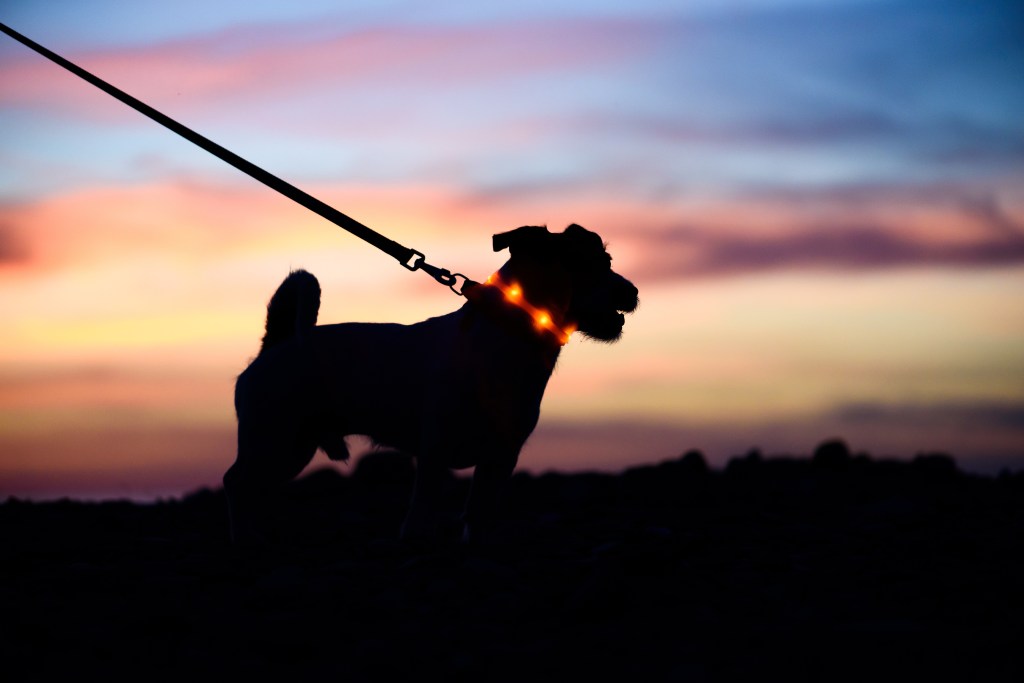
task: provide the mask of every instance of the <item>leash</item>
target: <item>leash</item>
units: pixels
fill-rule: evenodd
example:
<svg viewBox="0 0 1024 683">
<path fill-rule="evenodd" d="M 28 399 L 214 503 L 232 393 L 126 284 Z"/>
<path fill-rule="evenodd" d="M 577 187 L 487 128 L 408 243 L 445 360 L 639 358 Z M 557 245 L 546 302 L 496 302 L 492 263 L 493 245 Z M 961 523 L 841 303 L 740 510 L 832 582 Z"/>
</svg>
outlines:
<svg viewBox="0 0 1024 683">
<path fill-rule="evenodd" d="M 466 286 L 476 284 L 466 276 L 427 263 L 423 253 L 404 246 L 386 237 L 291 184 L 272 174 L 137 99 L 0 22 L 1 31 L 139 112 L 264 184 L 395 258 L 402 266 L 411 271 L 422 270 L 439 283 L 448 287 L 457 295 L 462 296 Z"/>
</svg>

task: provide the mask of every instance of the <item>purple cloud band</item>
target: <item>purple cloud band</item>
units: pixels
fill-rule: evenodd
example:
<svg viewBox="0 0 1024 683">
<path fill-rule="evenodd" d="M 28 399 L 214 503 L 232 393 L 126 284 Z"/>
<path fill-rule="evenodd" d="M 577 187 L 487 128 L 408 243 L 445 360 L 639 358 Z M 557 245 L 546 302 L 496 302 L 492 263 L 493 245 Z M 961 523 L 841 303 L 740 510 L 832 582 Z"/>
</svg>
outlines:
<svg viewBox="0 0 1024 683">
<path fill-rule="evenodd" d="M 646 280 L 740 275 L 745 273 L 791 269 L 811 269 L 845 271 L 865 271 L 904 267 L 946 267 L 975 269 L 1012 266 L 1024 263 L 1024 225 L 991 197 L 958 196 L 947 192 L 935 213 L 954 217 L 959 230 L 955 238 L 925 236 L 917 225 L 914 230 L 900 224 L 899 214 L 884 221 L 872 217 L 870 202 L 846 201 L 833 204 L 829 217 L 809 221 L 798 214 L 801 201 L 790 197 L 770 204 L 780 209 L 782 217 L 791 213 L 793 229 L 768 234 L 739 228 L 727 230 L 701 225 L 700 220 L 665 230 L 629 234 L 628 239 L 636 244 L 643 255 L 639 261 L 648 265 L 637 277 Z M 918 196 L 903 208 L 907 215 L 930 204 Z"/>
</svg>

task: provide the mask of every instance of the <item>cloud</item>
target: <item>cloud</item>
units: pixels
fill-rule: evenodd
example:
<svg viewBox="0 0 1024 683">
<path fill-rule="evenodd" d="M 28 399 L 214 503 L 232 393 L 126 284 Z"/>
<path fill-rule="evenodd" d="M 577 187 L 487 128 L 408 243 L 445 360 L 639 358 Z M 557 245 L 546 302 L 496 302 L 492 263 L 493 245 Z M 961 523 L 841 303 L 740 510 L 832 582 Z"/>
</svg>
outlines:
<svg viewBox="0 0 1024 683">
<path fill-rule="evenodd" d="M 684 229 L 675 232 L 666 243 L 680 242 L 697 253 L 676 272 L 682 276 L 723 275 L 792 268 L 822 268 L 846 271 L 867 270 L 907 266 L 944 266 L 972 268 L 1009 265 L 1024 263 L 1024 238 L 991 237 L 964 244 L 930 244 L 900 236 L 881 226 L 866 225 L 855 227 L 840 227 L 822 226 L 790 236 L 761 238 L 756 236 L 742 238 L 717 236 Z"/>
<path fill-rule="evenodd" d="M 926 428 L 936 425 L 959 428 L 968 428 L 977 430 L 994 429 L 1024 433 L 1024 403 L 1008 401 L 983 401 L 975 403 L 909 404 L 896 404 L 873 402 L 859 402 L 838 407 L 834 412 L 836 419 L 854 425 L 897 425 L 907 428 Z"/>
<path fill-rule="evenodd" d="M 11 225 L 0 222 L 0 267 L 22 264 L 29 260 L 29 256 L 28 251 L 16 229 Z"/>
<path fill-rule="evenodd" d="M 726 122 L 629 115 L 585 117 L 573 122 L 572 126 L 602 134 L 613 133 L 641 135 L 668 144 L 745 145 L 792 145 L 843 142 L 862 142 L 874 139 L 890 138 L 907 132 L 905 125 L 882 111 L 855 111 L 847 109 L 839 111 L 793 111 L 787 119 L 773 114 L 747 120 Z"/>
<path fill-rule="evenodd" d="M 25 259 L 43 275 L 76 265 L 125 264 L 142 259 L 159 259 L 199 264 L 279 252 L 283 259 L 315 249 L 351 250 L 367 256 L 370 248 L 313 213 L 266 188 L 242 178 L 238 183 L 171 181 L 122 186 L 96 186 L 25 202 L 0 204 L 0 270 Z M 476 261 L 490 260 L 489 232 L 480 231 L 480 225 L 496 226 L 494 231 L 519 225 L 506 207 L 468 205 L 457 189 L 443 185 L 412 183 L 389 185 L 331 183 L 306 187 L 312 194 L 401 243 L 423 246 L 456 239 L 479 245 Z"/>
<path fill-rule="evenodd" d="M 550 126 L 561 125 L 566 131 L 573 127 L 595 136 L 618 135 L 683 149 L 758 150 L 764 153 L 781 150 L 832 149 L 838 155 L 874 150 L 877 154 L 900 159 L 905 163 L 920 163 L 939 166 L 1014 168 L 1024 159 L 1024 131 L 1010 126 L 931 113 L 897 116 L 881 104 L 844 105 L 769 113 L 753 111 L 737 121 L 724 122 L 664 116 L 644 116 L 630 115 L 583 117 L 571 124 L 552 121 Z"/>
<path fill-rule="evenodd" d="M 638 277 L 649 279 L 717 277 L 787 269 L 808 269 L 855 272 L 908 267 L 942 267 L 980 269 L 1024 264 L 1024 224 L 991 196 L 945 195 L 938 205 L 904 195 L 893 202 L 893 190 L 876 198 L 860 197 L 860 201 L 829 199 L 827 193 L 820 196 L 818 205 L 783 197 L 777 200 L 745 203 L 737 197 L 733 208 L 689 212 L 686 222 L 658 231 L 642 232 L 626 236 L 640 253 L 636 260 L 645 265 Z"/>
<path fill-rule="evenodd" d="M 439 92 L 462 84 L 490 85 L 513 76 L 578 68 L 595 69 L 626 54 L 644 49 L 646 33 L 658 31 L 657 25 L 613 19 L 597 20 L 514 22 L 468 26 L 427 26 L 397 25 L 326 34 L 321 26 L 296 26 L 285 32 L 276 26 L 255 26 L 151 45 L 89 51 L 65 55 L 72 61 L 146 102 L 171 104 L 176 109 L 239 101 L 257 93 L 263 102 L 273 101 L 275 92 L 328 88 L 341 93 L 346 88 L 436 88 Z M 69 78 L 54 77 L 61 69 L 40 57 L 29 55 L 5 65 L 5 77 L 0 83 L 0 105 L 63 107 L 97 101 L 87 87 L 69 87 Z M 117 116 L 118 108 L 82 109 L 100 117 Z"/>
</svg>

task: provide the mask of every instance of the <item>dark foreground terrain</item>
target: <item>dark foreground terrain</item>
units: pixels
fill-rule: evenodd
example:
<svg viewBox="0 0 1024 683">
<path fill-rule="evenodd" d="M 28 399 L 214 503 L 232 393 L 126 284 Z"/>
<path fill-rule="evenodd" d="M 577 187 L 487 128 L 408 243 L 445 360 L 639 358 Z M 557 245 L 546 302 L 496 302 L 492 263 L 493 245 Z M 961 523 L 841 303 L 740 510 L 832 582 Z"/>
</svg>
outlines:
<svg viewBox="0 0 1024 683">
<path fill-rule="evenodd" d="M 223 493 L 203 490 L 178 501 L 153 504 L 8 501 L 0 507 L 0 640 L 4 672 L 29 671 L 32 680 L 89 679 L 104 675 L 161 680 L 281 676 L 338 680 L 623 680 L 1024 681 L 1024 474 L 986 478 L 964 475 L 947 456 L 923 456 L 912 462 L 872 461 L 831 442 L 806 459 L 735 458 L 724 471 L 710 471 L 699 454 L 618 475 L 516 475 L 506 506 L 506 524 L 488 543 L 468 547 L 454 542 L 415 548 L 395 541 L 411 484 L 411 464 L 396 454 L 368 455 L 348 478 L 326 469 L 293 483 L 282 504 L 279 545 L 259 551 L 228 547 Z M 465 480 L 451 480 L 451 510 L 455 515 L 467 488 Z"/>
</svg>

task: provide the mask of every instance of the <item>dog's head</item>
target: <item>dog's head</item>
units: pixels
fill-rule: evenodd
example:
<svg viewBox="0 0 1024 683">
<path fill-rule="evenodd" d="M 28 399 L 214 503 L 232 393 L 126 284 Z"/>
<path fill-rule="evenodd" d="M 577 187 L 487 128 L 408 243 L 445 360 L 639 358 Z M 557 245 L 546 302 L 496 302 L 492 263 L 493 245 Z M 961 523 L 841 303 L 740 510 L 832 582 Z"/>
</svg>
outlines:
<svg viewBox="0 0 1024 683">
<path fill-rule="evenodd" d="M 605 342 L 616 342 L 621 336 L 625 319 L 623 314 L 633 312 L 638 304 L 638 290 L 632 283 L 611 269 L 612 259 L 599 235 L 573 223 L 561 233 L 552 233 L 542 226 L 526 226 L 493 236 L 494 251 L 509 249 L 511 257 L 499 272 L 503 280 L 517 282 L 522 288 L 523 294 L 533 306 L 559 312 L 565 324 L 592 339 Z"/>
</svg>

